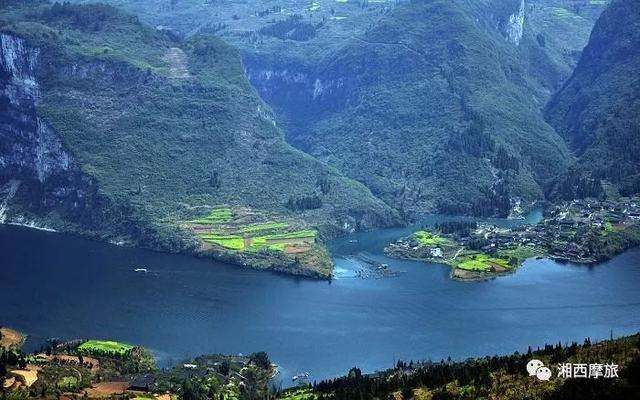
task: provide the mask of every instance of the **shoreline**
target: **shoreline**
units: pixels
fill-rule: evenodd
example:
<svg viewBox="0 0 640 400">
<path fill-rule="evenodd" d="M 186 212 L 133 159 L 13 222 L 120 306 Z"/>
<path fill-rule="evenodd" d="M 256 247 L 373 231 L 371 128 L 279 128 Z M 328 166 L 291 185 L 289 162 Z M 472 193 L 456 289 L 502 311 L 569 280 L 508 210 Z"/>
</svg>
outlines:
<svg viewBox="0 0 640 400">
<path fill-rule="evenodd" d="M 622 198 L 615 202 L 593 199 L 561 203 L 551 208 L 544 219 L 537 223 L 505 228 L 489 223 L 462 221 L 447 222 L 420 229 L 387 245 L 384 250 L 387 257 L 448 265 L 451 269 L 450 279 L 464 281 L 483 281 L 515 273 L 526 260 L 535 257 L 547 258 L 559 263 L 572 263 L 580 265 L 591 265 L 605 262 L 630 249 L 640 245 L 640 220 L 637 216 L 640 208 L 638 198 Z"/>
<path fill-rule="evenodd" d="M 604 259 L 597 260 L 593 259 L 572 259 L 546 254 L 532 256 L 518 261 L 517 265 L 510 269 L 498 272 L 468 270 L 457 267 L 448 260 L 432 258 L 427 258 L 413 257 L 395 253 L 393 251 L 389 251 L 385 248 L 385 255 L 391 258 L 402 260 L 420 262 L 426 264 L 434 264 L 448 266 L 450 269 L 449 277 L 454 280 L 462 282 L 480 282 L 511 275 L 516 273 L 526 261 L 533 259 L 539 260 L 539 259 L 552 261 L 561 264 L 572 264 L 580 266 L 596 266 L 605 263 L 626 252 L 635 249 L 640 248 L 640 245 L 635 245 L 621 250 Z"/>
<path fill-rule="evenodd" d="M 179 255 L 201 259 L 205 259 L 229 265 L 234 267 L 285 275 L 293 278 L 306 279 L 314 281 L 329 281 L 333 280 L 333 267 L 330 274 L 326 275 L 319 274 L 315 271 L 306 271 L 302 269 L 295 271 L 288 270 L 284 267 L 273 266 L 264 268 L 252 265 L 242 259 L 242 255 L 225 252 L 215 252 L 196 249 L 189 251 L 172 251 L 137 245 L 129 241 L 98 238 L 97 236 L 85 234 L 74 230 L 64 231 L 36 225 L 35 222 L 30 223 L 10 222 L 3 222 L 0 226 L 14 227 L 50 233 L 54 233 L 73 236 L 78 238 L 121 248 L 129 248 L 150 251 L 158 253 Z"/>
<path fill-rule="evenodd" d="M 212 356 L 233 359 L 248 359 L 250 355 L 220 352 L 197 354 L 177 361 L 176 365 L 172 367 L 160 366 L 154 353 L 157 351 L 133 343 L 124 345 L 129 346 L 134 350 L 151 355 L 155 366 L 161 371 L 178 367 L 186 361 L 183 368 L 190 369 L 189 363 Z M 50 361 L 64 361 L 69 348 L 76 348 L 83 343 L 92 342 L 105 342 L 104 340 L 92 339 L 73 339 L 60 343 L 52 349 L 57 353 L 45 357 Z M 640 335 L 640 331 L 636 330 L 615 334 L 612 330 L 606 335 L 588 337 L 595 343 L 606 342 L 612 340 L 618 340 L 634 336 Z M 271 381 L 281 376 L 282 365 L 271 360 L 269 368 L 265 370 L 267 379 Z M 377 377 L 380 373 L 394 369 L 396 365 L 392 365 L 362 371 L 363 376 Z M 459 363 L 469 359 L 483 358 L 490 356 L 487 354 L 471 354 L 471 355 L 447 358 L 449 363 Z M 410 357 L 402 361 L 413 363 L 417 366 L 423 365 L 436 365 L 438 362 L 416 356 L 416 359 Z M 526 350 L 524 346 L 491 354 L 492 357 L 499 357 L 508 356 L 514 353 L 526 354 Z M 12 332 L 20 336 L 22 340 L 19 345 L 12 347 L 16 349 L 21 349 L 25 342 L 28 335 L 11 328 L 3 327 L 2 331 Z M 529 349 L 543 347 L 550 343 L 540 342 L 544 344 L 531 343 L 527 345 Z M 84 360 L 98 360 L 105 355 L 99 355 L 93 356 L 89 354 L 84 356 Z M 329 380 L 341 377 L 345 374 L 337 374 L 320 379 Z M 117 339 L 109 339 L 110 343 L 125 344 Z M 296 386 L 287 384 L 283 389 L 291 389 Z M 100 363 L 98 362 L 92 368 L 100 369 Z M 566 339 L 561 343 L 568 343 L 575 339 Z M 73 353 L 72 358 L 77 354 Z M 352 364 L 357 365 L 358 361 Z"/>
<path fill-rule="evenodd" d="M 59 231 L 55 229 L 44 226 L 39 226 L 34 222 L 36 221 L 33 221 L 29 223 L 17 222 L 3 222 L 2 225 L 15 226 L 17 226 L 36 230 L 48 232 L 52 232 L 59 233 Z"/>
</svg>

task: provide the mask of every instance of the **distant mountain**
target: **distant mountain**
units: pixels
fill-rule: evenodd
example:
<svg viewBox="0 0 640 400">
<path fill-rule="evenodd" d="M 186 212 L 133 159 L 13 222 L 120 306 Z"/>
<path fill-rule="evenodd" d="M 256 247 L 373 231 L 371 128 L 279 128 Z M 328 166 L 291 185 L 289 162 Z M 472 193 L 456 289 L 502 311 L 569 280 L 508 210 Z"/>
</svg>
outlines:
<svg viewBox="0 0 640 400">
<path fill-rule="evenodd" d="M 181 221 L 205 216 L 217 206 L 246 207 L 300 220 L 328 232 L 389 225 L 398 222 L 397 214 L 370 193 L 369 189 L 286 144 L 268 106 L 257 95 L 245 77 L 239 53 L 219 39 L 200 34 L 183 41 L 139 22 L 137 18 L 106 5 L 49 4 L 39 1 L 16 1 L 0 8 L 0 216 L 3 222 L 32 223 L 167 250 L 184 250 L 197 246 L 194 233 L 181 229 Z"/>
<path fill-rule="evenodd" d="M 499 11 L 477 2 L 432 0 L 401 3 L 364 34 L 355 35 L 340 48 L 326 55 L 318 65 L 312 67 L 278 62 L 276 57 L 248 56 L 245 60 L 251 80 L 265 98 L 288 119 L 288 135 L 291 143 L 362 182 L 389 204 L 416 211 L 438 211 L 487 215 L 506 215 L 513 200 L 519 198 L 527 202 L 542 199 L 545 186 L 571 162 L 571 156 L 564 142 L 544 120 L 541 110 L 552 92 L 562 79 L 562 72 L 546 66 L 546 61 L 534 64 L 534 52 L 551 57 L 526 26 L 526 5 L 522 1 L 502 2 Z M 311 83 L 312 90 L 304 89 L 307 82 Z"/>
<path fill-rule="evenodd" d="M 549 121 L 567 141 L 579 158 L 568 173 L 561 178 L 555 188 L 553 195 L 568 198 L 602 194 L 602 183 L 611 183 L 613 189 L 620 189 L 623 194 L 637 193 L 640 189 L 640 3 L 636 1 L 615 0 L 600 17 L 595 26 L 589 42 L 572 76 L 550 102 L 546 113 Z"/>
<path fill-rule="evenodd" d="M 403 1 L 383 2 L 318 0 L 312 3 L 276 0 L 236 2 L 230 1 L 144 0 L 136 1 L 108 0 L 111 4 L 122 6 L 154 24 L 186 36 L 199 31 L 213 32 L 241 50 L 247 74 L 261 95 L 276 111 L 276 119 L 286 132 L 289 142 L 368 186 L 372 192 L 393 207 L 415 211 L 438 211 L 504 216 L 513 200 L 531 201 L 541 199 L 556 175 L 563 174 L 573 159 L 566 146 L 545 121 L 540 110 L 570 75 L 586 42 L 594 22 L 608 1 L 566 0 L 505 0 Z"/>
</svg>

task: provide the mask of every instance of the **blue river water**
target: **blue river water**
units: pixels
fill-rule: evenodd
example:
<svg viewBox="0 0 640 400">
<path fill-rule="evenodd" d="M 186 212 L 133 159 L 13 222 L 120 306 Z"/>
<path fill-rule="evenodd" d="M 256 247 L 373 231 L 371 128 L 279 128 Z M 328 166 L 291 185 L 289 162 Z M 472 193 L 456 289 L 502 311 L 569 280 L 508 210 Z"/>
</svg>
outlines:
<svg viewBox="0 0 640 400">
<path fill-rule="evenodd" d="M 598 266 L 563 265 L 546 259 L 529 259 L 515 274 L 486 282 L 464 283 L 450 280 L 448 266 L 388 259 L 381 253 L 385 243 L 410 232 L 412 228 L 385 230 L 355 234 L 329 244 L 337 265 L 338 278 L 331 283 L 298 279 L 282 275 L 239 268 L 204 259 L 119 247 L 67 235 L 0 225 L 0 323 L 28 333 L 27 349 L 37 349 L 47 338 L 98 338 L 124 341 L 154 350 L 161 364 L 169 365 L 203 353 L 245 353 L 265 350 L 281 367 L 280 379 L 285 386 L 297 372 L 309 372 L 314 380 L 341 375 L 355 365 L 368 372 L 390 367 L 396 359 L 435 360 L 509 353 L 550 343 L 601 339 L 640 331 L 640 249 L 634 249 Z M 396 278 L 363 280 L 352 277 L 359 266 L 356 257 L 363 254 L 405 272 Z M 148 268 L 148 273 L 135 272 L 134 268 Z"/>
</svg>

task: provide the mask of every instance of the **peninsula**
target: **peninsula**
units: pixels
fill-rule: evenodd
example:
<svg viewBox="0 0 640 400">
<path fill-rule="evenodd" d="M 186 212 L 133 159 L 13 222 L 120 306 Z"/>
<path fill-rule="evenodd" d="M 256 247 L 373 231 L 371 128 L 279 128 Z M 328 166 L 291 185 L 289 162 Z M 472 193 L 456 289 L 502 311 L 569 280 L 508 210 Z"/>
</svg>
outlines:
<svg viewBox="0 0 640 400">
<path fill-rule="evenodd" d="M 386 254 L 392 257 L 451 265 L 451 278 L 468 281 L 478 281 L 512 273 L 527 259 L 533 257 L 547 257 L 557 260 L 583 264 L 602 262 L 630 248 L 640 244 L 640 197 L 623 197 L 616 200 L 604 200 L 590 199 L 565 202 L 549 208 L 544 219 L 538 224 L 507 228 L 500 228 L 493 225 L 473 222 L 446 222 L 429 229 L 422 229 L 385 247 Z"/>
</svg>

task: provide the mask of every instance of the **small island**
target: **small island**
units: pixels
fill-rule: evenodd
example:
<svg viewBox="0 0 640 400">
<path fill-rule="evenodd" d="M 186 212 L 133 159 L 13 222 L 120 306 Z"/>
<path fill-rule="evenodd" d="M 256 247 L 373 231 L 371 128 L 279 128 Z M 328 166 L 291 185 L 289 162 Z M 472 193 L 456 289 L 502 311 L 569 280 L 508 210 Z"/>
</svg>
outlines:
<svg viewBox="0 0 640 400">
<path fill-rule="evenodd" d="M 605 261 L 629 248 L 640 245 L 640 197 L 611 200 L 588 199 L 566 202 L 548 208 L 545 218 L 538 224 L 504 228 L 490 224 L 465 221 L 451 221 L 438 224 L 434 227 L 422 229 L 385 247 L 385 254 L 397 258 L 451 265 L 451 277 L 458 280 L 473 281 L 485 280 L 514 272 L 526 259 L 534 257 L 546 257 L 561 261 L 587 264 Z"/>
</svg>

